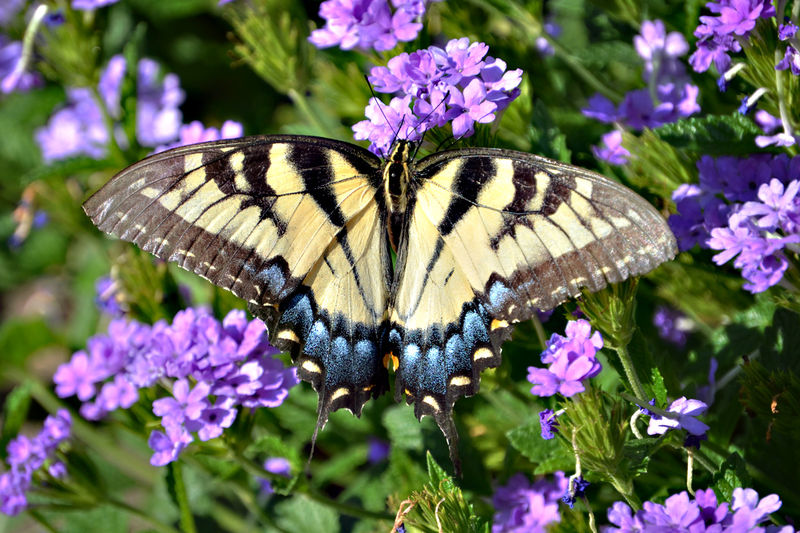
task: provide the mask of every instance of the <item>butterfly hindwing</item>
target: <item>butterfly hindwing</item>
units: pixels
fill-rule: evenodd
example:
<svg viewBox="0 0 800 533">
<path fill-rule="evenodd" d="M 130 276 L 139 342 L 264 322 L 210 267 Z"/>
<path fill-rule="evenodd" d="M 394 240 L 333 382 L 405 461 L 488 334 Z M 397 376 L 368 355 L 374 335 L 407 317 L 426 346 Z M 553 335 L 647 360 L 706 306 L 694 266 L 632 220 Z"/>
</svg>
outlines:
<svg viewBox="0 0 800 533">
<path fill-rule="evenodd" d="M 170 260 L 247 300 L 252 310 L 267 322 L 273 344 L 291 352 L 297 363 L 299 377 L 311 382 L 320 394 L 320 420 L 323 424 L 329 411 L 345 406 L 358 414 L 366 400 L 386 389 L 387 374 L 380 361 L 378 341 L 386 307 L 391 265 L 385 234 L 385 213 L 379 193 L 381 160 L 357 146 L 325 139 L 288 136 L 266 136 L 191 145 L 156 154 L 119 173 L 85 203 L 84 210 L 101 230 L 118 235 L 163 259 Z"/>
<path fill-rule="evenodd" d="M 600 175 L 529 154 L 501 150 L 473 149 L 433 154 L 417 163 L 414 198 L 407 216 L 405 247 L 399 254 L 405 261 L 394 282 L 388 348 L 398 357 L 397 394 L 404 393 L 419 415 L 433 415 L 447 435 L 453 403 L 461 396 L 476 393 L 482 369 L 500 364 L 500 344 L 509 336 L 514 323 L 530 318 L 537 309 L 547 310 L 578 294 L 583 286 L 594 292 L 611 283 L 650 271 L 676 254 L 675 241 L 658 212 L 635 193 Z"/>
</svg>

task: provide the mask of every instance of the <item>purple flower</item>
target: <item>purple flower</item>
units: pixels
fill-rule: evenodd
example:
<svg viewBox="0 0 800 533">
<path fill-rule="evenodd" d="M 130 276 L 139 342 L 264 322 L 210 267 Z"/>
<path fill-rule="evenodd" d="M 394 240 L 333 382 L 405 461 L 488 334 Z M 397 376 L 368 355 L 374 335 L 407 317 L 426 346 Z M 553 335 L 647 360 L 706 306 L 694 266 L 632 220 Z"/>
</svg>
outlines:
<svg viewBox="0 0 800 533">
<path fill-rule="evenodd" d="M 287 478 L 291 478 L 291 466 L 288 460 L 282 457 L 271 457 L 266 459 L 263 465 L 264 470 L 273 474 L 279 475 Z M 260 481 L 262 494 L 270 494 L 274 493 L 270 480 L 263 478 Z"/>
<path fill-rule="evenodd" d="M 618 130 L 614 130 L 602 136 L 603 145 L 599 147 L 597 146 L 592 146 L 592 150 L 596 158 L 607 162 L 614 165 L 623 165 L 628 163 L 628 158 L 632 154 L 622 146 L 622 132 Z"/>
<path fill-rule="evenodd" d="M 681 397 L 671 403 L 667 411 L 671 413 L 675 413 L 679 415 L 677 418 L 671 418 L 664 416 L 656 418 L 652 416 L 647 431 L 648 435 L 661 435 L 670 429 L 684 429 L 693 435 L 699 436 L 705 433 L 710 427 L 694 418 L 703 414 L 707 409 L 707 405 L 698 400 Z"/>
<path fill-rule="evenodd" d="M 776 70 L 785 70 L 789 69 L 793 75 L 797 76 L 800 75 L 800 52 L 791 45 L 788 45 L 786 49 L 784 57 L 775 67 Z"/>
<path fill-rule="evenodd" d="M 401 54 L 391 59 L 385 67 L 380 66 L 372 68 L 369 79 L 376 91 L 388 93 L 400 92 L 401 96 L 395 96 L 387 107 L 373 98 L 365 111 L 368 119 L 353 126 L 355 139 L 371 141 L 370 151 L 384 156 L 394 139 L 418 140 L 424 131 L 433 127 L 442 127 L 452 120 L 453 136 L 460 137 L 474 133 L 474 122 L 485 123 L 494 120 L 496 113 L 506 108 L 519 94 L 518 87 L 521 81 L 521 70 L 506 71 L 507 65 L 500 59 L 487 56 L 488 48 L 484 43 L 472 43 L 466 38 L 450 40 L 443 49 L 434 46 L 408 54 Z"/>
<path fill-rule="evenodd" d="M 541 437 L 545 440 L 553 439 L 556 433 L 558 433 L 558 428 L 559 424 L 557 420 L 557 417 L 554 411 L 550 409 L 544 409 L 539 414 L 539 418 L 541 429 Z"/>
<path fill-rule="evenodd" d="M 105 276 L 98 279 L 95 283 L 95 305 L 100 311 L 113 317 L 118 317 L 123 316 L 124 312 L 120 305 L 119 299 L 121 295 L 117 291 L 117 283 L 109 276 Z"/>
<path fill-rule="evenodd" d="M 560 522 L 560 515 L 558 511 L 558 501 L 568 488 L 568 481 L 562 471 L 557 471 L 553 482 L 543 479 L 531 484 L 523 474 L 517 473 L 509 479 L 507 485 L 498 487 L 495 491 L 492 500 L 495 510 L 492 528 L 492 533 L 503 533 L 544 532 L 547 525 Z"/>
<path fill-rule="evenodd" d="M 120 98 L 121 100 L 121 89 L 127 68 L 127 64 L 125 58 L 121 55 L 115 55 L 110 59 L 108 64 L 102 73 L 98 85 L 98 90 L 109 114 L 114 118 L 119 119 L 121 115 Z"/>
<path fill-rule="evenodd" d="M 790 39 L 795 36 L 798 30 L 798 26 L 794 23 L 788 20 L 785 24 L 779 24 L 778 29 L 778 36 L 781 41 L 785 41 Z"/>
<path fill-rule="evenodd" d="M 136 134 L 140 144 L 150 147 L 155 147 L 172 141 L 178 137 L 182 119 L 182 114 L 178 108 L 185 98 L 185 94 L 181 88 L 177 75 L 170 73 L 162 75 L 159 65 L 152 59 L 144 58 L 138 62 L 137 86 L 137 95 Z"/>
<path fill-rule="evenodd" d="M 561 500 L 571 508 L 572 510 L 578 497 L 583 497 L 587 488 L 589 487 L 590 483 L 581 476 L 573 478 L 569 490 L 562 496 Z"/>
<path fill-rule="evenodd" d="M 175 142 L 157 147 L 155 153 L 180 146 L 184 146 L 197 143 L 220 140 L 221 139 L 231 139 L 238 138 L 243 136 L 243 127 L 240 123 L 228 120 L 223 123 L 220 129 L 212 127 L 207 128 L 199 121 L 194 121 L 189 124 L 180 127 L 179 136 L 179 140 Z"/>
<path fill-rule="evenodd" d="M 634 37 L 634 45 L 639 56 L 644 60 L 645 66 L 644 75 L 646 81 L 656 75 L 660 74 L 654 69 L 659 68 L 663 71 L 669 62 L 688 53 L 688 44 L 682 34 L 675 32 L 666 33 L 664 23 L 660 20 L 653 21 L 643 21 L 641 28 L 641 34 Z"/>
<path fill-rule="evenodd" d="M 5 0 L 0 7 L 0 26 L 6 26 L 15 18 L 25 4 L 26 0 Z"/>
<path fill-rule="evenodd" d="M 595 93 L 588 101 L 588 107 L 582 109 L 582 113 L 586 116 L 592 118 L 601 122 L 610 123 L 617 121 L 621 116 L 611 100 L 599 93 Z"/>
<path fill-rule="evenodd" d="M 770 0 L 722 0 L 718 2 L 710 2 L 707 7 L 713 12 L 718 14 L 717 23 L 714 27 L 715 34 L 733 34 L 741 36 L 747 35 L 753 29 L 758 18 L 768 18 L 774 16 L 775 12 Z"/>
<path fill-rule="evenodd" d="M 119 0 L 72 0 L 72 5 L 73 9 L 84 10 L 92 10 L 106 6 L 117 2 Z"/>
<path fill-rule="evenodd" d="M 23 44 L 19 41 L 10 41 L 4 35 L 0 34 L 0 92 L 7 94 L 14 91 L 25 92 L 35 87 L 41 86 L 43 82 L 41 76 L 37 73 L 28 72 L 22 60 Z"/>
<path fill-rule="evenodd" d="M 755 527 L 781 506 L 781 502 L 777 495 L 773 494 L 759 500 L 757 493 L 751 489 L 743 488 L 736 488 L 733 493 L 732 504 L 725 502 L 719 503 L 712 489 L 698 490 L 695 495 L 695 499 L 691 499 L 686 491 L 668 497 L 663 505 L 649 501 L 645 502 L 642 509 L 633 514 L 629 506 L 623 502 L 615 502 L 608 512 L 608 520 L 617 527 L 607 528 L 607 532 L 629 533 L 651 531 L 723 532 L 724 531 L 735 532 L 756 531 Z M 793 528 L 789 527 L 786 531 L 793 532 Z"/>
<path fill-rule="evenodd" d="M 783 183 L 774 177 L 768 184 L 761 184 L 758 193 L 759 202 L 746 202 L 739 212 L 740 215 L 753 217 L 757 227 L 769 231 L 780 229 L 786 233 L 796 233 L 800 227 L 800 199 L 797 195 L 800 188 L 800 181 L 794 179 L 785 188 Z"/>
<path fill-rule="evenodd" d="M 534 384 L 531 390 L 532 394 L 540 396 L 550 396 L 559 393 L 567 398 L 586 389 L 581 381 L 596 376 L 602 368 L 596 357 L 596 352 L 602 347 L 603 342 L 599 332 L 592 334 L 589 322 L 581 319 L 569 322 L 566 328 L 567 338 L 554 334 L 548 342 L 548 346 L 542 354 L 542 362 L 551 364 L 548 369 L 529 367 L 528 381 Z"/>
<path fill-rule="evenodd" d="M 406 42 L 416 38 L 423 25 L 417 20 L 425 14 L 426 2 L 417 0 L 413 1 L 393 1 L 393 12 L 387 0 L 328 0 L 320 4 L 319 16 L 327 21 L 323 28 L 312 31 L 309 41 L 320 49 L 338 45 L 346 51 L 355 48 L 385 51 L 394 48 L 399 41 Z"/>
<path fill-rule="evenodd" d="M 685 346 L 687 339 L 688 328 L 683 324 L 688 320 L 684 314 L 677 310 L 664 306 L 659 306 L 656 310 L 653 317 L 653 324 L 657 329 L 660 337 L 665 340 L 681 348 Z"/>
<path fill-rule="evenodd" d="M 172 396 L 153 401 L 153 412 L 161 418 L 165 431 L 154 431 L 150 437 L 153 464 L 162 465 L 172 461 L 194 438 L 193 434 L 203 441 L 218 437 L 233 423 L 240 407 L 274 407 L 280 405 L 298 380 L 294 369 L 284 367 L 281 361 L 272 357 L 278 351 L 269 344 L 264 324 L 257 320 L 248 321 L 243 311 L 231 311 L 221 323 L 205 311 L 190 308 L 179 312 L 170 326 L 163 321 L 150 326 L 133 321 L 113 320 L 109 326 L 108 335 L 99 335 L 88 340 L 86 352 L 77 352 L 70 363 L 61 366 L 55 376 L 57 394 L 63 397 L 78 394 L 82 402 L 81 415 L 94 421 L 119 408 L 128 408 L 138 401 L 140 388 L 153 386 L 158 382 L 171 385 Z"/>
<path fill-rule="evenodd" d="M 67 89 L 67 106 L 55 112 L 50 118 L 46 126 L 37 130 L 35 135 L 42 152 L 43 159 L 47 162 L 83 155 L 98 159 L 105 157 L 107 151 L 106 147 L 109 141 L 109 137 L 102 113 L 90 90 L 85 88 Z"/>
<path fill-rule="evenodd" d="M 370 437 L 368 441 L 368 448 L 367 459 L 370 464 L 376 464 L 382 462 L 388 458 L 391 450 L 391 444 L 389 441 L 375 437 Z"/>
<path fill-rule="evenodd" d="M 22 434 L 9 441 L 7 448 L 7 457 L 10 468 L 0 476 L 0 512 L 9 515 L 16 515 L 27 508 L 27 493 L 34 489 L 34 473 L 43 467 L 54 468 L 56 474 L 67 472 L 62 464 L 55 461 L 55 454 L 60 444 L 69 438 L 71 431 L 71 417 L 68 411 L 62 408 L 54 415 L 50 415 L 45 419 L 43 429 L 32 440 Z M 57 467 L 56 464 L 61 464 L 61 468 Z"/>
</svg>

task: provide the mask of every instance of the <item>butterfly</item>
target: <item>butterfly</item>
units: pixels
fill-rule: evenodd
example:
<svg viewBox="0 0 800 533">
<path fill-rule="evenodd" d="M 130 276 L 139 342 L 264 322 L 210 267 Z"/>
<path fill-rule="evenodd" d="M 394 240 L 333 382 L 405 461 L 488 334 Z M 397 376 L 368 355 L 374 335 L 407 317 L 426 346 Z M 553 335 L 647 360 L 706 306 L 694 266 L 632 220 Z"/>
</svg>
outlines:
<svg viewBox="0 0 800 533">
<path fill-rule="evenodd" d="M 676 255 L 676 241 L 659 212 L 633 191 L 596 173 L 526 153 L 501 149 L 473 148 L 437 152 L 415 162 L 415 143 L 398 139 L 385 161 L 357 145 L 324 138 L 276 135 L 207 142 L 173 149 L 148 157 L 120 172 L 86 201 L 83 208 L 97 227 L 196 274 L 246 300 L 252 313 L 266 322 L 273 345 L 292 354 L 300 378 L 311 383 L 319 395 L 317 435 L 331 412 L 344 407 L 359 416 L 365 403 L 389 390 L 389 369 L 393 370 L 395 398 L 413 404 L 416 417 L 432 415 L 447 439 L 454 465 L 458 470 L 457 433 L 451 416 L 457 399 L 477 393 L 482 369 L 500 365 L 502 343 L 509 338 L 513 325 L 579 294 L 582 287 L 594 292 L 612 283 L 646 273 Z"/>
</svg>

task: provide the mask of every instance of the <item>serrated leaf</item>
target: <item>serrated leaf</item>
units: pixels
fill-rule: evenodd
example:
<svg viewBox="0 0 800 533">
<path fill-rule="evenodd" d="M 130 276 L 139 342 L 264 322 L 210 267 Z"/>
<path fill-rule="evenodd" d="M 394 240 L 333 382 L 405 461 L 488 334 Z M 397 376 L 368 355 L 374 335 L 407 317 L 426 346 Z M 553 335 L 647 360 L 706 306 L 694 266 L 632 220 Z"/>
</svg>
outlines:
<svg viewBox="0 0 800 533">
<path fill-rule="evenodd" d="M 408 409 L 404 406 L 392 406 L 383 413 L 382 420 L 390 439 L 393 448 L 421 451 L 423 448 L 423 440 L 422 427 L 413 415 L 412 410 Z"/>
<path fill-rule="evenodd" d="M 728 115 L 712 115 L 704 117 L 695 117 L 682 120 L 659 127 L 652 131 L 656 136 L 674 147 L 710 155 L 723 154 L 731 155 L 739 153 L 750 154 L 754 149 L 756 136 L 762 133 L 750 119 L 738 113 Z"/>
<path fill-rule="evenodd" d="M 6 446 L 10 440 L 16 436 L 26 419 L 31 401 L 31 386 L 29 382 L 24 382 L 13 389 L 10 394 L 6 397 L 3 407 L 3 415 L 2 432 L 0 435 L 0 450 L 4 460 L 7 456 Z"/>
<path fill-rule="evenodd" d="M 452 479 L 447 474 L 445 470 L 437 463 L 430 452 L 427 452 L 426 456 L 429 480 L 429 483 L 434 487 L 438 487 L 442 486 L 442 481 L 447 481 L 446 487 L 449 491 L 453 489 Z"/>
<path fill-rule="evenodd" d="M 298 494 L 292 498 L 279 503 L 275 508 L 277 525 L 285 531 L 338 533 L 341 529 L 336 511 L 313 500 L 302 494 Z"/>
<path fill-rule="evenodd" d="M 734 488 L 750 486 L 750 478 L 747 472 L 745 460 L 737 452 L 733 452 L 723 463 L 718 471 L 713 477 L 713 481 L 712 485 L 719 500 L 720 501 L 730 501 Z"/>
<path fill-rule="evenodd" d="M 634 439 L 626 442 L 623 447 L 623 454 L 628 464 L 628 468 L 639 473 L 645 473 L 647 463 L 650 457 L 659 449 L 664 437 L 655 438 L 647 437 L 640 439 Z"/>
<path fill-rule="evenodd" d="M 554 457 L 562 455 L 562 448 L 557 439 L 544 440 L 541 436 L 541 428 L 538 419 L 532 419 L 523 425 L 511 430 L 506 434 L 512 446 L 531 461 L 537 464 Z"/>
</svg>

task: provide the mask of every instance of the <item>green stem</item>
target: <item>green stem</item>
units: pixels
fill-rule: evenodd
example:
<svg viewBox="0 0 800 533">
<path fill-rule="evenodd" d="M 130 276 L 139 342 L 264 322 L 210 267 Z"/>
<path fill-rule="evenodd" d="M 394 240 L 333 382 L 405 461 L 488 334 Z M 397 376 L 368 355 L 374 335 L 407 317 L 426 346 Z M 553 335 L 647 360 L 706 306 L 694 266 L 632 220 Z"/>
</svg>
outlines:
<svg viewBox="0 0 800 533">
<path fill-rule="evenodd" d="M 295 105 L 306 118 L 309 123 L 313 124 L 317 131 L 326 131 L 326 126 L 323 122 L 319 120 L 319 114 L 314 112 L 303 94 L 295 89 L 292 88 L 288 90 L 287 94 Z"/>
<path fill-rule="evenodd" d="M 619 346 L 615 348 L 618 354 L 628 381 L 635 396 L 639 398 L 646 398 L 646 394 L 637 374 L 633 362 L 627 349 L 627 345 L 623 346 Z"/>
<path fill-rule="evenodd" d="M 642 508 L 641 500 L 636 495 L 633 489 L 633 484 L 628 480 L 623 482 L 623 481 L 615 477 L 611 477 L 611 484 L 623 497 L 634 512 Z"/>
<path fill-rule="evenodd" d="M 179 506 L 181 530 L 184 533 L 196 533 L 196 528 L 192 511 L 189 505 L 185 482 L 183 476 L 183 470 L 180 461 L 175 461 L 166 466 L 172 471 L 173 487 L 176 502 Z"/>
</svg>

